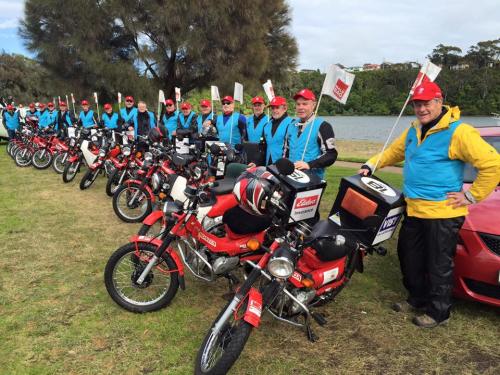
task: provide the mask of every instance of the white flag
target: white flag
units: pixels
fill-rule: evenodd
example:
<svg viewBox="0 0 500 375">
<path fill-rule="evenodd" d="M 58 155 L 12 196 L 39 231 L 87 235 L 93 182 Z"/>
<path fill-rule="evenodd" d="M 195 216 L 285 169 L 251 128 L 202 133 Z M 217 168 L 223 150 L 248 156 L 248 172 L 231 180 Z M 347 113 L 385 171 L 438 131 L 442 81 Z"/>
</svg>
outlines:
<svg viewBox="0 0 500 375">
<path fill-rule="evenodd" d="M 58 105 L 60 106 L 61 101 L 61 97 L 59 95 L 58 97 Z"/>
<path fill-rule="evenodd" d="M 219 91 L 217 86 L 211 86 L 211 100 L 213 101 L 217 100 L 220 101 L 220 98 Z"/>
<path fill-rule="evenodd" d="M 328 70 L 325 79 L 321 93 L 330 96 L 334 99 L 343 104 L 345 104 L 349 95 L 355 76 L 355 75 L 346 71 L 342 69 L 336 65 L 331 65 Z"/>
<path fill-rule="evenodd" d="M 414 92 L 414 89 L 419 85 L 424 82 L 433 82 L 441 71 L 440 67 L 427 60 L 421 68 L 413 85 L 410 91 L 411 96 Z"/>
<path fill-rule="evenodd" d="M 175 92 L 176 102 L 180 102 L 181 100 L 181 89 L 177 87 L 175 87 Z"/>
<path fill-rule="evenodd" d="M 94 92 L 93 96 L 94 96 L 95 103 L 97 104 L 98 103 L 98 99 L 97 92 Z"/>
<path fill-rule="evenodd" d="M 237 82 L 235 82 L 234 89 L 234 100 L 240 102 L 240 104 L 243 104 L 243 85 Z"/>
<path fill-rule="evenodd" d="M 165 98 L 163 90 L 159 90 L 159 94 L 158 101 L 159 103 L 163 103 L 165 102 Z"/>
<path fill-rule="evenodd" d="M 69 94 L 71 95 L 71 99 L 73 104 L 75 104 L 75 99 L 73 93 Z"/>
<path fill-rule="evenodd" d="M 118 103 L 120 103 L 121 105 L 122 99 L 122 95 L 119 91 L 118 94 Z"/>
<path fill-rule="evenodd" d="M 268 79 L 267 82 L 266 82 L 262 85 L 266 95 L 268 97 L 269 103 L 275 96 L 275 95 L 272 83 L 270 79 Z"/>
</svg>

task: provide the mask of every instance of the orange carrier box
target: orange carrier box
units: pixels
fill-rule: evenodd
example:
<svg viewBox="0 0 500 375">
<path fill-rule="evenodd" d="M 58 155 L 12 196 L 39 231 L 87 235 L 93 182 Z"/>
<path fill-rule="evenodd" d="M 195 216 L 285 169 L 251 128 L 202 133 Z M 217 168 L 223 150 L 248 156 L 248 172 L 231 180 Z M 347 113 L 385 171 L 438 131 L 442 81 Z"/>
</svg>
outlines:
<svg viewBox="0 0 500 375">
<path fill-rule="evenodd" d="M 390 186 L 386 183 L 374 176 L 366 177 L 367 176 L 353 175 L 355 176 L 341 178 L 339 190 L 328 219 L 342 228 L 360 230 L 367 229 L 363 220 L 375 214 L 378 218 L 378 224 L 375 229 L 367 231 L 356 231 L 350 232 L 359 240 L 366 245 L 375 245 L 392 237 L 403 215 L 405 208 L 405 203 L 403 195 L 400 191 Z"/>
</svg>

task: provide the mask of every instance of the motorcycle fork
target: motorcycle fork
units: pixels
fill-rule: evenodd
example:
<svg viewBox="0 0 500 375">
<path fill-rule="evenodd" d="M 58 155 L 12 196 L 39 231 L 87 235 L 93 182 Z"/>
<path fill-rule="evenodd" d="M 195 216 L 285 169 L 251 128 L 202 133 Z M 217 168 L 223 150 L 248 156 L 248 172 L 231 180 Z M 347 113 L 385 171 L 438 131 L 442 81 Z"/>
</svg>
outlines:
<svg viewBox="0 0 500 375">
<path fill-rule="evenodd" d="M 149 273 L 154 266 L 165 251 L 175 238 L 176 237 L 170 234 L 166 236 L 166 237 L 162 243 L 156 250 L 153 256 L 149 261 L 149 262 L 137 280 L 136 283 L 140 285 L 142 284 Z"/>
</svg>

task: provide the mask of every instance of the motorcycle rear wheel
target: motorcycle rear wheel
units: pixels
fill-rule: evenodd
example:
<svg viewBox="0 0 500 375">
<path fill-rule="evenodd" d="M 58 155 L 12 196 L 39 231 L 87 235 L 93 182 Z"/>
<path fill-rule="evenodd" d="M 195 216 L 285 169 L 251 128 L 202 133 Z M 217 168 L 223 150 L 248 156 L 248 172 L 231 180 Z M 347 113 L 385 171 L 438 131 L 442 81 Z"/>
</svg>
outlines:
<svg viewBox="0 0 500 375">
<path fill-rule="evenodd" d="M 81 163 L 80 159 L 72 162 L 68 162 L 65 167 L 62 176 L 62 178 L 65 183 L 69 183 L 70 182 L 75 178 L 77 173 L 78 173 Z"/>
<path fill-rule="evenodd" d="M 33 155 L 32 159 L 33 165 L 36 169 L 45 169 L 49 167 L 53 160 L 53 156 L 52 153 L 45 149 L 41 149 L 36 151 Z"/>
<path fill-rule="evenodd" d="M 147 263 L 147 259 L 151 258 L 154 254 L 156 249 L 156 245 L 145 243 L 129 243 L 116 250 L 109 259 L 105 267 L 104 278 L 106 288 L 111 298 L 120 306 L 129 311 L 137 313 L 156 311 L 165 307 L 173 300 L 179 287 L 177 266 L 171 256 L 167 252 L 161 257 L 157 266 L 153 267 L 143 283 L 139 285 L 135 282 L 139 277 Z M 158 267 L 162 268 L 164 272 L 160 271 Z"/>
</svg>

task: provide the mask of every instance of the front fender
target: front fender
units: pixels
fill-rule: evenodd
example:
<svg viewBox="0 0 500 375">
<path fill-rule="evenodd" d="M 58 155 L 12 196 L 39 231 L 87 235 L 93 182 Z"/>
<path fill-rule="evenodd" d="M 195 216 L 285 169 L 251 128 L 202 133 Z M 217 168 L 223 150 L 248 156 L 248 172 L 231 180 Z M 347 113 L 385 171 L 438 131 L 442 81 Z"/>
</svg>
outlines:
<svg viewBox="0 0 500 375">
<path fill-rule="evenodd" d="M 151 188 L 148 184 L 144 184 L 144 186 L 143 186 L 146 190 L 149 196 L 149 198 L 153 204 L 156 200 L 155 196 Z M 135 185 L 140 186 L 142 183 L 142 181 L 138 180 L 128 180 L 125 182 L 126 186 L 130 187 L 131 185 Z"/>
<path fill-rule="evenodd" d="M 244 314 L 243 320 L 257 328 L 260 324 L 263 305 L 263 301 L 262 294 L 256 289 L 252 287 L 248 294 L 248 299 L 247 308 Z"/>
<path fill-rule="evenodd" d="M 153 211 L 144 219 L 143 224 L 149 225 L 150 226 L 152 225 L 163 218 L 163 212 L 160 210 L 157 210 Z"/>
</svg>

